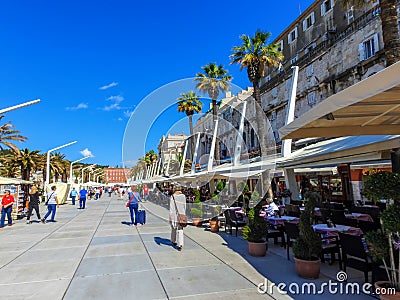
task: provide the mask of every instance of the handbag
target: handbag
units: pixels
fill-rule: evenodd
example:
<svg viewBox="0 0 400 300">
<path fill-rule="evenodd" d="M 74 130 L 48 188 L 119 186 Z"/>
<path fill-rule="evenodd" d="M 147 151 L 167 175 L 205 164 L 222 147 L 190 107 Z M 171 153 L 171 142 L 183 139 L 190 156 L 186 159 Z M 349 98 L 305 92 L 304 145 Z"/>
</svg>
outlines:
<svg viewBox="0 0 400 300">
<path fill-rule="evenodd" d="M 186 215 L 184 214 L 180 214 L 178 210 L 174 196 L 172 195 L 174 201 L 175 207 L 177 213 L 177 217 L 178 225 L 182 227 L 186 227 L 187 226 L 187 222 L 188 220 Z"/>
<path fill-rule="evenodd" d="M 130 197 L 129 201 L 126 202 L 126 207 L 129 208 L 131 202 L 135 195 L 134 193 L 131 198 Z"/>
<path fill-rule="evenodd" d="M 54 193 L 54 192 L 49 196 L 51 197 L 47 197 L 47 199 L 45 203 L 45 205 L 48 205 L 49 200 L 52 196 Z"/>
</svg>

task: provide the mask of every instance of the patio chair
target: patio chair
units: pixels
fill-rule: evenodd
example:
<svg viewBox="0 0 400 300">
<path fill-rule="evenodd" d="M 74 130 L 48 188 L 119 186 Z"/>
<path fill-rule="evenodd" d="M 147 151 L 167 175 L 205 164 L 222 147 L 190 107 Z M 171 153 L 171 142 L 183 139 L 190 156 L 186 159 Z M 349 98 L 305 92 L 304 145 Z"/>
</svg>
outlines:
<svg viewBox="0 0 400 300">
<path fill-rule="evenodd" d="M 287 259 L 290 260 L 289 253 L 289 249 L 292 245 L 293 247 L 293 242 L 298 238 L 300 234 L 300 230 L 299 229 L 298 224 L 293 223 L 289 222 L 286 222 L 284 226 L 284 227 L 286 234 L 286 243 L 287 255 Z"/>
<path fill-rule="evenodd" d="M 338 210 L 332 209 L 331 212 L 331 219 L 334 224 L 338 224 L 345 225 L 345 224 L 347 220 L 344 214 L 344 210 Z"/>
<path fill-rule="evenodd" d="M 237 236 L 238 230 L 240 227 L 244 227 L 246 224 L 247 223 L 243 220 L 238 220 L 235 211 L 231 210 L 232 209 L 228 209 L 224 211 L 225 219 L 226 219 L 225 228 L 225 232 L 227 231 L 227 227 L 229 230 L 231 235 L 232 233 L 232 228 L 235 227 L 236 231 L 236 238 Z"/>
<path fill-rule="evenodd" d="M 296 217 L 300 217 L 301 212 L 300 209 L 299 205 L 291 205 L 291 211 L 289 211 L 288 216 Z"/>
<path fill-rule="evenodd" d="M 322 249 L 320 257 L 322 263 L 326 262 L 325 261 L 325 254 L 329 254 L 331 255 L 331 259 L 329 263 L 329 265 L 331 265 L 335 262 L 336 258 L 336 254 L 338 254 L 339 269 L 342 270 L 342 260 L 339 241 L 337 236 L 328 237 L 324 237 L 324 236 L 325 235 L 321 234 L 322 245 Z"/>
<path fill-rule="evenodd" d="M 274 240 L 274 244 L 278 244 L 278 238 L 282 239 L 281 240 L 281 246 L 284 246 L 285 244 L 284 226 L 280 225 L 269 225 L 268 227 L 268 231 L 267 238 L 273 238 Z"/>
<path fill-rule="evenodd" d="M 343 233 L 339 232 L 340 246 L 341 244 L 342 251 L 343 269 L 346 273 L 346 268 L 350 267 L 363 272 L 364 274 L 366 284 L 368 281 L 368 272 L 372 272 L 373 264 L 370 258 L 367 254 L 363 245 L 361 236 L 357 236 Z"/>
<path fill-rule="evenodd" d="M 364 234 L 371 231 L 376 231 L 381 227 L 375 223 L 375 222 L 359 220 L 358 222 L 358 226 L 362 231 Z"/>
<path fill-rule="evenodd" d="M 322 222 L 326 224 L 328 219 L 332 218 L 331 217 L 331 212 L 329 208 L 325 208 L 321 207 L 320 210 Z"/>
</svg>

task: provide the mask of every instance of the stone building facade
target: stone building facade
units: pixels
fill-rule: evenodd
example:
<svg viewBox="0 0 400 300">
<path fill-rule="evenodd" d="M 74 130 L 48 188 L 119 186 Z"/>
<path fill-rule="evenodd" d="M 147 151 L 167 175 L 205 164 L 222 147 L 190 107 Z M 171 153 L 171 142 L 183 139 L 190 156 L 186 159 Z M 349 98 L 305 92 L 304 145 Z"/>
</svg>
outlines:
<svg viewBox="0 0 400 300">
<path fill-rule="evenodd" d="M 299 72 L 296 96 L 295 119 L 326 98 L 350 86 L 383 69 L 385 65 L 382 36 L 379 1 L 367 1 L 363 8 L 343 7 L 343 1 L 325 0 L 315 2 L 304 12 L 283 32 L 275 39 L 274 43 L 278 43 L 285 57 L 281 68 L 270 70 L 262 82 L 262 105 L 273 128 L 277 144 L 281 143 L 277 133 L 279 128 L 284 126 L 286 115 L 286 105 L 288 101 L 291 86 L 292 66 L 299 66 Z"/>
</svg>

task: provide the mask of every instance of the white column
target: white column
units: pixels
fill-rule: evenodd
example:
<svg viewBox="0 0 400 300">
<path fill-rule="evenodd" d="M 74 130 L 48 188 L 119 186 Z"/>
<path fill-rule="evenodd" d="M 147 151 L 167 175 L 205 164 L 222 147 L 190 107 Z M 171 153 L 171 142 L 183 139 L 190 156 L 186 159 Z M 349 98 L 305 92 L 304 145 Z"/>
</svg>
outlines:
<svg viewBox="0 0 400 300">
<path fill-rule="evenodd" d="M 292 79 L 291 91 L 287 106 L 286 115 L 285 126 L 294 120 L 295 103 L 297 87 L 298 75 L 299 66 L 295 66 L 291 68 L 293 68 Z M 283 157 L 288 157 L 291 153 L 291 147 L 292 139 L 286 139 L 282 141 L 282 148 L 281 153 Z"/>
<path fill-rule="evenodd" d="M 172 155 L 172 150 L 170 150 L 168 159 L 167 163 L 166 170 L 165 174 L 168 176 L 169 176 L 169 171 L 170 163 Z"/>
<path fill-rule="evenodd" d="M 179 176 L 182 176 L 184 172 L 184 168 L 187 152 L 188 144 L 188 140 L 186 140 L 185 143 L 184 151 L 183 153 L 182 160 L 180 168 Z"/>
<path fill-rule="evenodd" d="M 218 131 L 218 118 L 216 118 L 214 126 L 214 130 L 212 140 L 211 146 L 208 163 L 207 167 L 207 171 L 211 171 L 213 167 L 215 151 L 217 139 Z"/>
<path fill-rule="evenodd" d="M 234 156 L 233 162 L 233 166 L 235 166 L 239 165 L 240 161 L 240 157 L 242 148 L 243 138 L 244 124 L 246 111 L 247 105 L 247 101 L 245 101 L 243 102 L 243 106 L 239 128 L 238 135 L 236 141 Z"/>
<path fill-rule="evenodd" d="M 197 159 L 198 151 L 200 139 L 200 133 L 198 133 L 197 136 L 195 149 L 194 153 L 193 158 L 191 169 L 191 174 L 194 174 L 195 172 L 196 161 Z"/>
</svg>

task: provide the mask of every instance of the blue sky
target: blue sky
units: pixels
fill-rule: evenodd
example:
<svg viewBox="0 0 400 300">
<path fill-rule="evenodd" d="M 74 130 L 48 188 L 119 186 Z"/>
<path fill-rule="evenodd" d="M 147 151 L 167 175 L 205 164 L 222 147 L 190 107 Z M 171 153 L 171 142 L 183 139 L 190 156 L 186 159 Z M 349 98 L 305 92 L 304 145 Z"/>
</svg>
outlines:
<svg viewBox="0 0 400 300">
<path fill-rule="evenodd" d="M 270 42 L 311 4 L 312 0 L 294 1 L 254 1 L 248 4 L 242 1 L 156 1 L 146 2 L 114 0 L 110 1 L 76 1 L 34 1 L 23 0 L 19 1 L 2 1 L 0 13 L 0 38 L 2 42 L 0 49 L 0 109 L 38 98 L 42 100 L 39 104 L 7 113 L 3 121 L 11 121 L 29 140 L 19 146 L 44 151 L 77 140 L 76 144 L 60 150 L 70 160 L 76 160 L 82 157 L 81 151 L 88 149 L 94 156 L 84 162 L 121 166 L 124 133 L 131 114 L 145 98 L 148 102 L 154 91 L 182 79 L 191 78 L 207 63 L 216 62 L 225 66 L 233 77 L 233 84 L 244 88 L 249 84 L 245 70 L 239 72 L 239 67 L 228 65 L 232 47 L 240 44 L 239 36 L 244 33 L 253 34 L 258 28 L 273 33 Z M 187 121 L 178 121 L 186 116 L 177 113 L 170 107 L 155 122 L 145 140 L 139 138 L 124 146 L 124 152 L 130 152 L 133 159 L 142 156 L 146 150 L 156 149 L 159 139 L 175 124 L 172 133 L 188 132 Z M 146 114 L 134 114 L 130 124 L 137 124 L 131 131 L 146 131 L 150 128 L 141 128 L 142 121 L 150 116 Z M 174 94 L 168 95 L 165 103 L 169 103 Z M 177 96 L 188 90 L 176 90 Z M 157 104 L 153 109 L 164 111 Z M 156 98 L 161 104 L 163 95 Z M 190 87 L 183 85 L 182 89 Z"/>
</svg>

